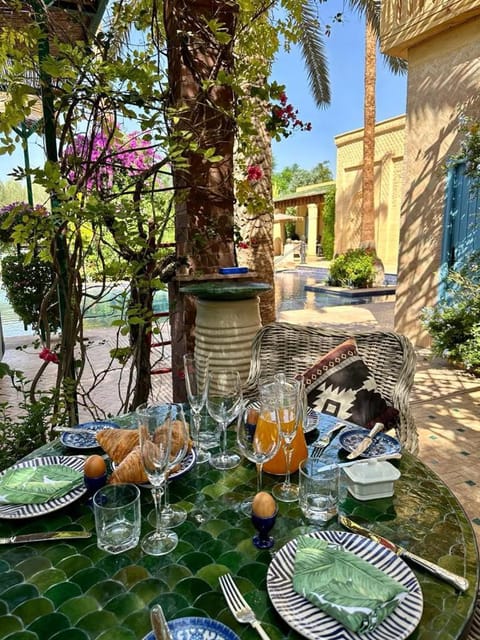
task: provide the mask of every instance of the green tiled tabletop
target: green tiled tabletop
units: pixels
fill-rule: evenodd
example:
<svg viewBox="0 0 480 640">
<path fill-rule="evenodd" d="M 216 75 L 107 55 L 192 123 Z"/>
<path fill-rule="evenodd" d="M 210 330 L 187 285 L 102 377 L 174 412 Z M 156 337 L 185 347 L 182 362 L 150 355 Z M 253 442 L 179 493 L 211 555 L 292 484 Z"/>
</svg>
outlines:
<svg viewBox="0 0 480 640">
<path fill-rule="evenodd" d="M 271 552 L 258 550 L 252 545 L 253 525 L 239 510 L 241 500 L 255 491 L 255 466 L 246 461 L 235 470 L 223 472 L 210 468 L 208 464 L 199 465 L 170 484 L 170 500 L 181 504 L 190 512 L 187 521 L 177 529 L 180 542 L 170 555 L 159 557 L 146 556 L 139 548 L 114 556 L 98 550 L 95 539 L 0 546 L 0 638 L 11 640 L 141 640 L 150 630 L 149 607 L 160 601 L 168 619 L 192 615 L 211 617 L 228 625 L 242 638 L 256 640 L 257 633 L 247 625 L 238 624 L 228 610 L 218 584 L 219 575 L 230 572 L 273 640 L 300 638 L 282 620 L 270 603 L 266 590 L 266 572 L 273 552 L 297 535 L 316 529 L 303 520 L 298 504 L 279 503 L 279 513 L 273 532 L 276 544 Z M 396 483 L 394 498 L 360 502 L 349 496 L 341 505 L 343 511 L 365 521 L 378 533 L 406 546 L 409 550 L 468 578 L 470 585 L 469 591 L 461 595 L 449 585 L 411 565 L 421 584 L 424 597 L 424 611 L 420 624 L 410 638 L 426 640 L 451 640 L 463 637 L 473 610 L 477 585 L 478 558 L 473 530 L 459 503 L 441 480 L 412 455 L 405 454 L 398 463 L 402 476 Z M 0 520 L 0 536 L 43 530 L 94 528 L 93 513 L 83 499 L 64 509 L 46 516 L 18 521 Z M 142 535 L 152 529 L 146 518 L 153 507 L 149 490 L 142 488 Z M 37 453 L 67 453 L 57 440 Z M 327 460 L 342 457 L 336 439 L 325 454 Z M 268 490 L 279 479 L 264 473 L 264 488 Z M 334 519 L 327 526 L 331 529 L 341 528 Z"/>
</svg>

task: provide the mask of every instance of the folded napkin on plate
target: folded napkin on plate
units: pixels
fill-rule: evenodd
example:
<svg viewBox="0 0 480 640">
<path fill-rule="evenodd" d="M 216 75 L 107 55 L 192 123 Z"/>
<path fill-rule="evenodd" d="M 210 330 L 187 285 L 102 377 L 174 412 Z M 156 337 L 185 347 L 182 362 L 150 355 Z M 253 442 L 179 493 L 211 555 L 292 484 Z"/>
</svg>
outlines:
<svg viewBox="0 0 480 640">
<path fill-rule="evenodd" d="M 388 616 L 408 593 L 402 585 L 366 561 L 336 544 L 307 536 L 300 536 L 297 545 L 293 578 L 293 589 L 353 632 L 361 633 L 372 630 Z"/>
<path fill-rule="evenodd" d="M 0 478 L 0 503 L 26 504 L 43 503 L 62 496 L 83 483 L 83 472 L 58 464 L 34 467 L 26 467 L 8 470 Z"/>
</svg>

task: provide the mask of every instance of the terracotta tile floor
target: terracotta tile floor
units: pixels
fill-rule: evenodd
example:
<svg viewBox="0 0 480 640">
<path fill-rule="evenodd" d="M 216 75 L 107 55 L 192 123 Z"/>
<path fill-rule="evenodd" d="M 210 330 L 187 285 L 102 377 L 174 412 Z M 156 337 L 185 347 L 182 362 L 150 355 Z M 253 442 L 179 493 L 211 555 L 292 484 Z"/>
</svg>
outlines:
<svg viewBox="0 0 480 640">
<path fill-rule="evenodd" d="M 480 546 L 480 463 L 480 379 L 452 367 L 442 360 L 431 357 L 427 351 L 419 351 L 412 401 L 416 424 L 419 435 L 419 457 L 442 478 L 458 498 L 472 522 Z"/>
</svg>

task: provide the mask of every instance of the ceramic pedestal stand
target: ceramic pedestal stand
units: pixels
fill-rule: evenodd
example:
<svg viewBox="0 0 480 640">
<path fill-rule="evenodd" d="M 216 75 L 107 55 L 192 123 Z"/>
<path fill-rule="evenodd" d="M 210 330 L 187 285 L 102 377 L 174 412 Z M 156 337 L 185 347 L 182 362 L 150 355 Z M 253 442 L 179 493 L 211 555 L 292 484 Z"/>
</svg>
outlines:
<svg viewBox="0 0 480 640">
<path fill-rule="evenodd" d="M 196 296 L 195 347 L 195 356 L 200 368 L 206 365 L 207 359 L 210 371 L 222 371 L 228 369 L 234 369 L 239 371 L 242 382 L 246 381 L 249 373 L 252 341 L 261 326 L 258 295 L 271 289 L 270 285 L 264 283 L 248 282 L 204 282 L 181 287 L 181 292 Z"/>
</svg>

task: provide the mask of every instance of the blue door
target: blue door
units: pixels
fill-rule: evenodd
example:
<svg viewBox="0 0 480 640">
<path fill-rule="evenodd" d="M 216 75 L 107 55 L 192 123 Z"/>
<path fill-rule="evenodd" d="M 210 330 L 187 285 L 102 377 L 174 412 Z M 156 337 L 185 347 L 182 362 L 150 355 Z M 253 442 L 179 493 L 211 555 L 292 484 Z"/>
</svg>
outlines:
<svg viewBox="0 0 480 640">
<path fill-rule="evenodd" d="M 480 250 L 480 190 L 472 190 L 469 178 L 465 174 L 465 163 L 458 163 L 450 168 L 448 175 L 445 212 L 443 234 L 441 274 L 446 275 L 449 269 L 458 269 L 467 262 L 469 256 L 475 251 Z"/>
</svg>

